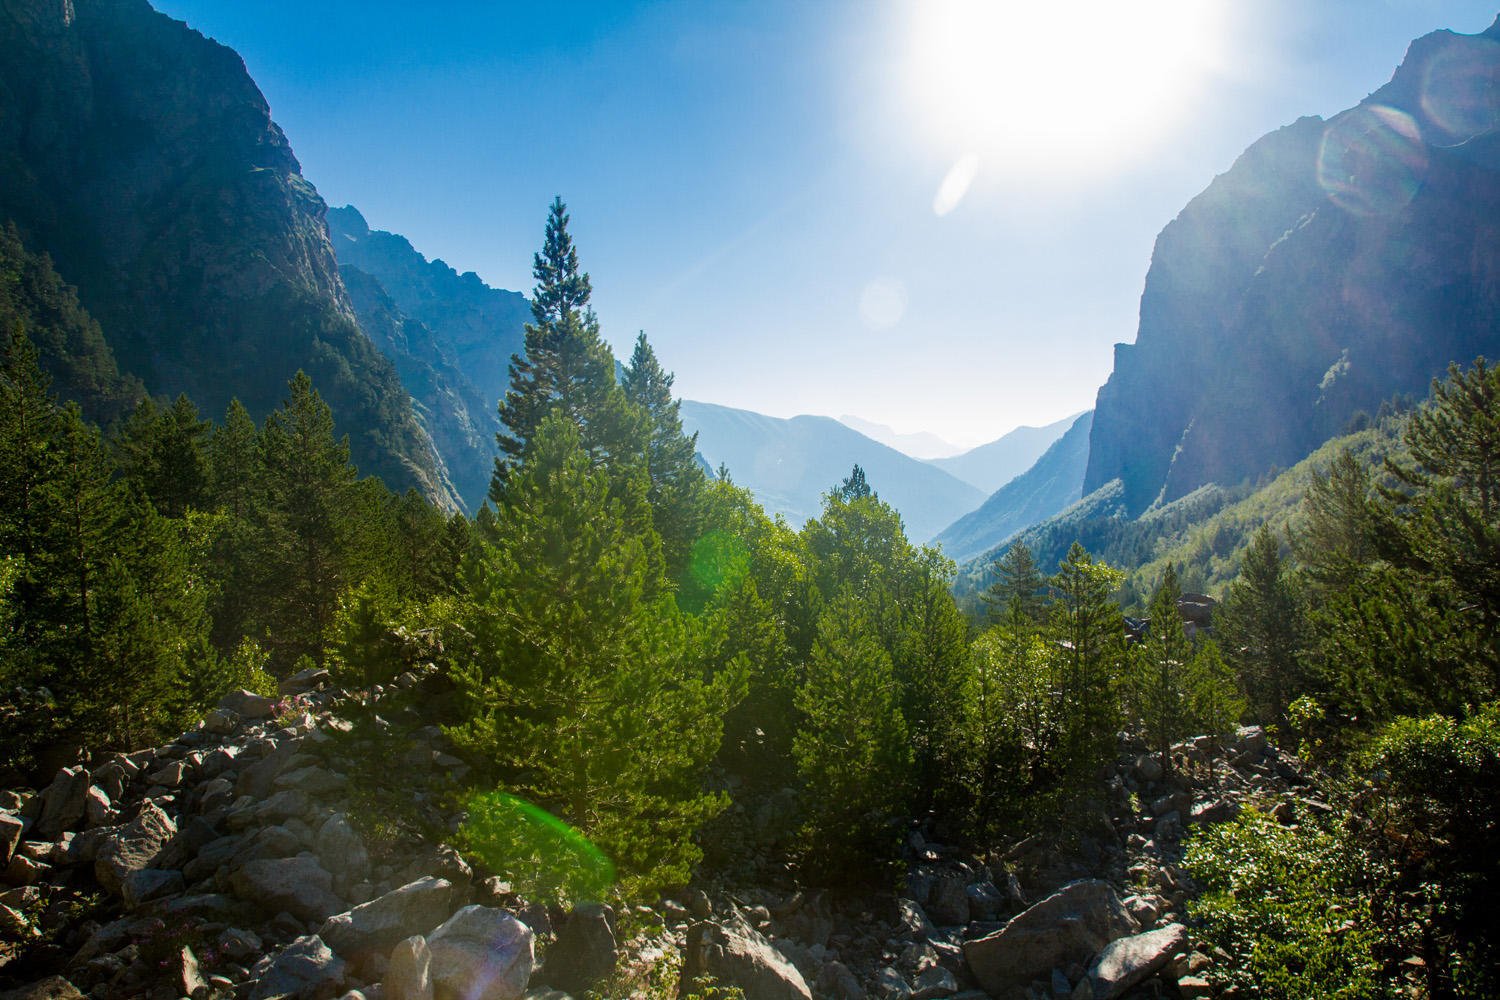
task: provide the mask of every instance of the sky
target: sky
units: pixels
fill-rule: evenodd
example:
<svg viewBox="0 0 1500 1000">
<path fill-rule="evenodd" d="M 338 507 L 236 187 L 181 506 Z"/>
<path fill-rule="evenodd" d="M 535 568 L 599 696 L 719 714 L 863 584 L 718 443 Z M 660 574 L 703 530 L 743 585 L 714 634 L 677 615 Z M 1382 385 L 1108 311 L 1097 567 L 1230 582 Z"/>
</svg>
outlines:
<svg viewBox="0 0 1500 1000">
<path fill-rule="evenodd" d="M 1090 407 L 1112 364 L 1113 343 L 1134 341 L 1140 294 L 1157 232 L 1256 138 L 1303 115 L 1332 116 L 1388 81 L 1411 40 L 1436 28 L 1478 33 L 1494 21 L 1497 7 L 1463 0 L 1151 0 L 1020 5 L 1007 0 L 795 0 L 510 4 L 462 0 L 417 5 L 404 0 L 152 0 L 156 7 L 240 52 L 312 182 L 330 205 L 354 204 L 374 228 L 405 234 L 418 250 L 500 287 L 528 292 L 550 200 L 562 196 L 605 337 L 623 357 L 643 329 L 684 397 L 777 415 L 845 414 L 971 446 Z"/>
</svg>

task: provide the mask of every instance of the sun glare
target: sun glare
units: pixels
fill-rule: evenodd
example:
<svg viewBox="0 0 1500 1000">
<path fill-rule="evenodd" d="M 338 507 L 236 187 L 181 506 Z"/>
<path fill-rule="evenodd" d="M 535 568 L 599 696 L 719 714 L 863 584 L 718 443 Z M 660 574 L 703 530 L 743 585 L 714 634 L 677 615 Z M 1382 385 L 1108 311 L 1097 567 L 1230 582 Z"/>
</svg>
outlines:
<svg viewBox="0 0 1500 1000">
<path fill-rule="evenodd" d="M 949 152 L 979 154 L 987 170 L 1086 172 L 1125 163 L 1180 120 L 1209 71 L 1219 63 L 1227 31 L 1226 5 L 1220 0 L 1157 0 L 1022 4 L 1006 0 L 923 0 L 911 7 L 905 31 L 909 56 L 901 81 L 905 100 L 933 140 Z"/>
</svg>

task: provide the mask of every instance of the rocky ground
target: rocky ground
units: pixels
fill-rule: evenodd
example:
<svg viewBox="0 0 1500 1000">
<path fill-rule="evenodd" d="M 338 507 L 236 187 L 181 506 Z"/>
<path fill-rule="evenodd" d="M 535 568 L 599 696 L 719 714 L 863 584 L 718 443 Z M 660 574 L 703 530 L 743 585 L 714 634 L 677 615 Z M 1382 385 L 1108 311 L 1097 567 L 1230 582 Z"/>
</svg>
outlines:
<svg viewBox="0 0 1500 1000">
<path fill-rule="evenodd" d="M 967 855 L 911 831 L 905 893 L 855 898 L 717 882 L 620 914 L 597 905 L 566 912 L 528 903 L 442 842 L 462 818 L 449 791 L 465 776 L 440 732 L 392 699 L 390 713 L 326 686 L 326 673 L 310 672 L 292 679 L 279 700 L 233 693 L 199 727 L 161 746 L 62 769 L 44 789 L 0 792 L 0 1000 L 93 998 L 456 1000 L 580 996 L 669 996 L 702 974 L 739 987 L 749 1000 L 986 998 L 1211 997 L 1205 970 L 1228 957 L 1205 950 L 1182 921 L 1194 885 L 1180 865 L 1184 827 L 1227 820 L 1251 802 L 1287 821 L 1325 806 L 1306 795 L 1297 762 L 1270 745 L 1259 728 L 1178 745 L 1170 775 L 1152 755 L 1126 753 L 1108 784 L 1110 800 L 1094 834 L 1063 846 L 1040 835 L 983 858 Z M 419 693 L 424 677 L 408 673 L 382 695 Z M 374 737 L 353 732 L 352 716 L 371 719 Z M 381 798 L 381 788 L 401 799 L 399 811 Z M 378 778 L 399 772 L 400 786 Z"/>
</svg>

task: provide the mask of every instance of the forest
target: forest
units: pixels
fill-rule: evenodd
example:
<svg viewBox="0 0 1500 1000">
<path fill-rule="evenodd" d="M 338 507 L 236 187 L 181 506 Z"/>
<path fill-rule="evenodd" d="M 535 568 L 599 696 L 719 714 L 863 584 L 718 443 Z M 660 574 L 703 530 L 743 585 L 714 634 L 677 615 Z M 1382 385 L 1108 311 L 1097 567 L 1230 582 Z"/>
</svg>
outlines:
<svg viewBox="0 0 1500 1000">
<path fill-rule="evenodd" d="M 910 544 L 898 514 L 856 465 L 800 531 L 767 516 L 727 472 L 705 474 L 680 423 L 672 379 L 643 333 L 621 372 L 603 339 L 561 200 L 548 215 L 523 353 L 513 359 L 488 503 L 471 519 L 359 474 L 316 386 L 299 372 L 279 408 L 257 423 L 238 402 L 210 421 L 185 396 L 96 411 L 104 430 L 54 391 L 39 345 L 59 342 L 43 316 L 10 316 L 0 388 L 0 744 L 6 785 L 39 780 L 79 754 L 146 746 L 190 727 L 232 689 L 276 696 L 278 679 L 314 668 L 367 693 L 432 663 L 437 695 L 421 705 L 425 721 L 441 726 L 470 770 L 457 795 L 477 814 L 493 792 L 539 807 L 585 837 L 618 874 L 605 886 L 569 854 L 509 872 L 476 823 L 466 847 L 525 891 L 560 902 L 653 900 L 748 850 L 784 861 L 799 884 L 850 891 L 894 882 L 912 825 L 982 851 L 1037 829 L 1086 827 L 1111 764 L 1136 746 L 1170 772 L 1179 740 L 1258 723 L 1320 774 L 1332 808 L 1318 820 L 1287 826 L 1253 810 L 1191 838 L 1187 863 L 1204 890 L 1191 916 L 1235 961 L 1222 981 L 1255 996 L 1395 996 L 1417 956 L 1431 996 L 1489 996 L 1496 988 L 1495 860 L 1500 848 L 1500 373 L 1483 359 L 1451 368 L 1422 405 L 1380 421 L 1398 447 L 1343 452 L 1309 476 L 1294 519 L 1250 518 L 1210 636 L 1183 629 L 1181 563 L 1140 558 L 1112 567 L 1074 540 L 1037 558 L 1024 540 L 1001 551 L 975 601 L 955 600 L 956 566 L 938 550 Z M 787 826 L 730 849 L 716 820 L 733 800 L 768 800 L 788 786 L 797 794 Z M 1127 640 L 1124 613 L 1149 620 L 1142 637 Z M 1329 930 L 1327 900 L 1339 900 L 1340 930 Z"/>
</svg>

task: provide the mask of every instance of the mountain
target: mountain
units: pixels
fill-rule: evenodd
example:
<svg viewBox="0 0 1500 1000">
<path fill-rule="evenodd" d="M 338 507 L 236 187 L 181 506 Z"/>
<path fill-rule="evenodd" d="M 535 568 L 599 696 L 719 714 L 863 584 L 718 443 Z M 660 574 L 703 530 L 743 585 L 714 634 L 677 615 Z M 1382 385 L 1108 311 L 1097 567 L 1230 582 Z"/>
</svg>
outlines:
<svg viewBox="0 0 1500 1000">
<path fill-rule="evenodd" d="M 98 322 L 121 368 L 161 395 L 189 394 L 204 413 L 217 416 L 236 395 L 258 418 L 281 403 L 290 376 L 304 368 L 333 409 L 362 472 L 379 474 L 393 488 L 417 487 L 437 501 L 453 504 L 454 494 L 429 437 L 420 427 L 395 368 L 359 329 L 336 266 L 324 221 L 325 204 L 301 174 L 296 158 L 238 55 L 138 0 L 7 0 L 0 9 L 0 222 L 13 221 L 29 252 L 48 254 L 61 278 L 77 286 L 79 301 Z"/>
<path fill-rule="evenodd" d="M 997 490 L 979 507 L 953 522 L 933 539 L 949 557 L 959 561 L 967 560 L 1002 544 L 1018 532 L 1052 516 L 1080 499 L 1084 471 L 1088 457 L 1092 411 L 1071 418 L 1071 425 L 1044 452 L 1029 469 Z M 1000 444 L 1007 440 L 1003 438 L 993 444 Z"/>
<path fill-rule="evenodd" d="M 901 513 L 909 537 L 915 541 L 926 540 L 960 514 L 977 506 L 984 499 L 980 491 L 943 471 L 868 438 L 830 417 L 800 416 L 786 419 L 690 400 L 682 400 L 681 415 L 685 432 L 698 435 L 697 448 L 713 469 L 725 464 L 736 483 L 750 489 L 770 514 L 782 514 L 796 527 L 820 513 L 823 494 L 839 485 L 857 463 L 863 467 L 872 488 Z"/>
<path fill-rule="evenodd" d="M 1495 127 L 1500 100 L 1499 21 L 1480 36 L 1435 32 L 1413 42 L 1391 81 L 1358 105 L 1326 121 L 1306 117 L 1257 141 L 1164 229 L 1156 243 L 1141 302 L 1137 342 L 1116 347 L 1114 371 L 1098 394 L 1084 492 L 1120 479 L 1126 509 L 1135 513 L 1188 494 L 1206 483 L 1233 484 L 1294 463 L 1343 429 L 1362 411 L 1373 413 L 1392 397 L 1421 396 L 1449 362 L 1500 352 L 1500 136 Z"/>
<path fill-rule="evenodd" d="M 934 465 L 988 493 L 993 493 L 1032 467 L 1052 445 L 1077 423 L 1081 413 L 1075 414 L 1042 427 L 1020 426 L 996 440 L 957 455 L 929 460 Z"/>
<path fill-rule="evenodd" d="M 959 453 L 962 449 L 929 432 L 900 433 L 888 426 L 846 414 L 838 418 L 839 422 L 869 438 L 914 458 L 929 460 Z"/>
<path fill-rule="evenodd" d="M 489 287 L 472 271 L 461 274 L 440 259 L 428 260 L 403 236 L 370 228 L 362 215 L 351 205 L 330 210 L 327 217 L 334 248 L 341 268 L 356 268 L 376 279 L 403 315 L 421 323 L 431 332 L 434 344 L 451 359 L 485 403 L 484 410 L 495 411 L 509 384 L 508 366 L 512 355 L 524 351 L 524 324 L 531 320 L 530 303 L 521 293 Z"/>
</svg>

